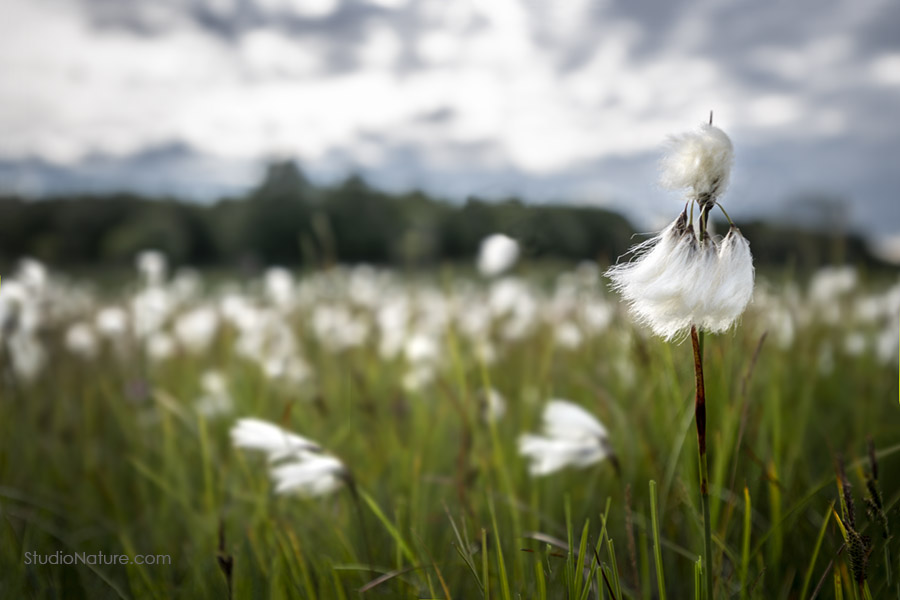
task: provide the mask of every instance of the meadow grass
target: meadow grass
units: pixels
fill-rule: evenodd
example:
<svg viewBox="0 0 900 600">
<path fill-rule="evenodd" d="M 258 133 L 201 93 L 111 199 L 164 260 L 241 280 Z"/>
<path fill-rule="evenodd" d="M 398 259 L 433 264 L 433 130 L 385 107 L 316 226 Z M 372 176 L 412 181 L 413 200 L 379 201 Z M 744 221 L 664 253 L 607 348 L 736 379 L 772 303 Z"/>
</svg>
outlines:
<svg viewBox="0 0 900 600">
<path fill-rule="evenodd" d="M 845 326 L 809 323 L 787 349 L 779 346 L 752 310 L 734 332 L 705 338 L 711 564 L 704 559 L 694 408 L 694 370 L 690 343 L 670 344 L 644 335 L 623 317 L 573 351 L 554 344 L 553 327 L 542 324 L 488 365 L 453 326 L 442 339 L 446 365 L 431 384 L 413 393 L 402 388 L 403 361 L 385 361 L 370 343 L 336 353 L 324 347 L 298 317 L 291 323 L 315 375 L 314 384 L 280 387 L 233 350 L 233 332 L 223 327 L 210 351 L 158 363 L 108 347 L 92 362 L 60 351 L 33 383 L 7 377 L 0 394 L 0 589 L 6 597 L 224 598 L 231 592 L 235 598 L 704 598 L 703 577 L 710 573 L 714 598 L 900 598 L 900 544 L 864 515 L 868 437 L 876 450 L 880 487 L 890 526 L 895 524 L 900 493 L 900 425 L 896 371 L 870 354 L 836 356 L 832 370 L 822 368 L 821 347 L 842 344 Z M 232 448 L 228 431 L 241 415 L 267 419 L 321 443 L 349 466 L 355 486 L 318 500 L 273 494 L 265 458 Z M 530 477 L 515 444 L 520 433 L 538 428 L 542 404 L 553 397 L 572 399 L 593 412 L 608 427 L 619 470 L 609 461 L 540 478 Z M 213 364 L 227 374 L 235 405 L 232 416 L 206 418 L 193 409 L 199 373 Z M 26 565 L 25 552 L 56 553 L 170 555 L 171 565 Z M 509 405 L 503 419 L 484 422 L 478 394 L 489 386 L 501 391 Z M 866 587 L 855 585 L 852 537 L 870 536 Z M 856 501 L 853 532 L 843 489 Z M 842 455 L 848 481 L 840 483 L 834 466 Z M 50 348 L 61 346 L 60 331 L 46 333 Z"/>
</svg>

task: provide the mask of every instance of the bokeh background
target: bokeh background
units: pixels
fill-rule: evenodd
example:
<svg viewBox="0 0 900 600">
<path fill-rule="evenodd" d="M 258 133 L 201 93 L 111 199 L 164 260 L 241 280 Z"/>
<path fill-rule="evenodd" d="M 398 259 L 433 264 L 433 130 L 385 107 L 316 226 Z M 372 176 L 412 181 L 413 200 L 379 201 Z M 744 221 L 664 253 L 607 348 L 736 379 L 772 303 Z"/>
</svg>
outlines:
<svg viewBox="0 0 900 600">
<path fill-rule="evenodd" d="M 761 2 L 530 0 L 1 0 L 0 19 L 0 591 L 24 597 L 251 598 L 603 598 L 599 570 L 584 583 L 578 563 L 593 554 L 615 599 L 700 598 L 694 582 L 708 575 L 715 598 L 796 600 L 836 590 L 845 598 L 900 598 L 900 433 L 897 368 L 900 350 L 900 2 L 892 0 Z M 603 275 L 609 265 L 678 216 L 686 198 L 659 186 L 657 167 L 668 137 L 707 122 L 710 112 L 735 143 L 733 183 L 720 200 L 750 242 L 757 272 L 753 298 L 732 330 L 702 338 L 708 411 L 710 516 L 703 515 L 695 429 L 695 364 L 688 333 L 668 344 L 634 321 Z M 90 567 L 28 563 L 27 554 L 98 553 L 171 557 L 163 564 Z M 294 449 L 277 459 L 288 436 L 303 436 L 326 455 Z M 724 285 L 716 278 L 696 277 L 697 290 Z"/>
<path fill-rule="evenodd" d="M 656 230 L 680 209 L 680 198 L 656 184 L 656 166 L 667 136 L 704 122 L 710 110 L 736 143 L 736 173 L 724 203 L 740 223 L 767 223 L 747 232 L 760 262 L 900 261 L 900 171 L 900 118 L 900 5 L 886 0 L 781 3 L 667 2 L 372 0 L 5 0 L 0 23 L 0 251 L 5 262 L 30 254 L 57 266 L 131 260 L 140 248 L 158 247 L 177 263 L 295 263 L 312 260 L 425 263 L 472 256 L 484 235 L 498 229 L 520 239 L 525 255 L 613 260 L 626 249 L 631 232 Z"/>
</svg>

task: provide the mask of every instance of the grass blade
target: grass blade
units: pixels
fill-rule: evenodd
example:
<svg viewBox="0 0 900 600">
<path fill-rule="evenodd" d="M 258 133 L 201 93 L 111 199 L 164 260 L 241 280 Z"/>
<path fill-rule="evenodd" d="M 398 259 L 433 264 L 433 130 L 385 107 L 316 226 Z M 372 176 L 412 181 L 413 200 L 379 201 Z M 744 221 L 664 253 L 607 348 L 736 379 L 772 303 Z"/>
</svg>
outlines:
<svg viewBox="0 0 900 600">
<path fill-rule="evenodd" d="M 649 481 L 651 509 L 652 528 L 654 544 L 654 551 L 657 579 L 659 595 L 659 600 L 666 600 L 665 583 L 664 572 L 661 553 L 661 543 L 659 529 L 659 521 L 657 499 L 657 485 L 655 480 Z"/>
<path fill-rule="evenodd" d="M 360 489 L 359 492 L 360 497 L 364 500 L 378 520 L 383 524 L 385 528 L 397 544 L 404 556 L 413 564 L 417 562 L 414 554 L 397 529 L 385 515 L 375 501 L 365 491 Z"/>
<path fill-rule="evenodd" d="M 742 600 L 747 597 L 748 578 L 750 554 L 751 525 L 752 507 L 748 487 L 745 484 L 744 489 L 745 511 L 744 515 L 741 560 L 740 572 L 741 592 L 740 596 Z M 803 593 L 800 598 L 804 598 Z"/>
<path fill-rule="evenodd" d="M 834 504 L 833 500 L 827 511 L 824 519 L 819 531 L 807 571 L 805 575 L 800 597 L 802 599 L 807 598 L 806 593 L 809 587 L 817 558 L 823 541 L 827 526 L 833 511 Z"/>
<path fill-rule="evenodd" d="M 512 597 L 503 554 L 500 536 L 496 518 L 496 513 L 492 498 L 489 502 L 489 507 L 491 516 L 497 554 L 498 571 L 501 585 L 501 591 L 503 595 L 503 600 L 512 600 Z"/>
</svg>

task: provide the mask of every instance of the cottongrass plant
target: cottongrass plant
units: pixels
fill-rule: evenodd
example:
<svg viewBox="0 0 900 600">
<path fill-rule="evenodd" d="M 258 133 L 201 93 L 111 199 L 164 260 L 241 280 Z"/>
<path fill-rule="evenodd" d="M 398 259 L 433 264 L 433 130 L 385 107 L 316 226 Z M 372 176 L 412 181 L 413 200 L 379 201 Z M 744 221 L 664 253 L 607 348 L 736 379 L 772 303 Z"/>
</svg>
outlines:
<svg viewBox="0 0 900 600">
<path fill-rule="evenodd" d="M 518 259 L 520 252 L 519 244 L 512 238 L 503 234 L 496 233 L 484 238 L 481 242 L 477 259 L 477 268 L 484 277 L 493 277 L 499 275 L 513 267 Z"/>
<path fill-rule="evenodd" d="M 318 444 L 308 439 L 263 420 L 252 418 L 244 418 L 239 420 L 231 430 L 231 438 L 235 447 L 264 452 L 271 466 L 270 474 L 275 484 L 275 492 L 279 494 L 294 493 L 306 497 L 314 497 L 328 495 L 340 489 L 349 479 L 349 471 L 339 459 L 325 453 Z"/>
<path fill-rule="evenodd" d="M 0 460 L 0 589 L 22 590 L 19 596 L 64 594 L 173 597 L 182 589 L 197 598 L 224 598 L 220 574 L 209 568 L 218 530 L 228 534 L 217 556 L 231 565 L 236 596 L 370 597 L 537 598 L 613 598 L 693 598 L 716 563 L 716 597 L 809 599 L 839 573 L 849 599 L 857 587 L 837 517 L 840 512 L 827 446 L 847 455 L 846 477 L 855 484 L 856 534 L 869 537 L 865 581 L 875 598 L 899 598 L 896 540 L 888 528 L 897 521 L 898 427 L 895 415 L 900 285 L 866 269 L 819 272 L 808 286 L 798 281 L 759 287 L 728 346 L 748 351 L 708 352 L 701 366 L 717 375 L 706 382 L 716 397 L 733 388 L 739 400 L 711 413 L 716 451 L 709 463 L 716 561 L 685 561 L 683 548 L 699 547 L 702 525 L 685 499 L 679 470 L 696 465 L 692 447 L 683 448 L 695 411 L 682 406 L 669 344 L 649 344 L 596 289 L 599 270 L 584 264 L 548 279 L 510 275 L 489 281 L 462 278 L 448 268 L 439 278 L 365 267 L 264 275 L 238 281 L 151 272 L 95 297 L 88 282 L 70 281 L 29 261 L 16 275 L 4 276 L 0 299 L 0 437 L 6 441 Z M 172 552 L 173 566 L 76 571 L 23 564 L 24 551 Z M 554 396 L 601 399 L 604 418 L 548 416 L 541 424 L 546 398 Z M 302 417 L 303 429 L 296 434 L 277 419 L 240 427 L 241 450 L 230 443 L 235 414 Z M 879 444 L 878 465 L 868 468 L 846 446 L 870 431 Z M 29 351 L 14 340 L 27 336 L 46 358 L 30 379 L 15 369 Z M 145 306 L 164 308 L 165 320 L 137 315 L 133 301 L 151 287 Z M 614 478 L 601 432 L 607 430 L 624 469 Z M 521 432 L 541 454 L 517 455 Z M 352 507 L 351 466 L 364 512 Z M 340 459 L 312 440 L 340 442 Z M 421 374 L 413 393 L 402 384 L 410 372 Z M 819 354 L 830 356 L 834 372 L 819 371 Z M 765 351 L 749 354 L 766 329 Z M 650 495 L 639 481 L 658 480 Z M 688 216 L 684 229 L 700 229 Z"/>
<path fill-rule="evenodd" d="M 666 188 L 687 190 L 687 204 L 679 216 L 657 236 L 633 249 L 636 260 L 610 268 L 607 272 L 613 288 L 623 296 L 637 320 L 668 341 L 682 339 L 689 334 L 692 342 L 696 392 L 695 408 L 700 474 L 700 491 L 704 530 L 704 555 L 702 569 L 707 600 L 713 600 L 712 546 L 706 426 L 706 399 L 703 369 L 703 330 L 718 334 L 731 328 L 751 300 L 754 286 L 754 269 L 749 244 L 722 208 L 731 228 L 723 239 L 717 242 L 708 231 L 709 214 L 727 186 L 733 161 L 733 146 L 727 135 L 713 124 L 711 119 L 697 130 L 671 138 L 671 149 L 662 162 L 661 182 Z M 698 208 L 699 216 L 696 225 L 693 219 L 694 204 Z"/>
<path fill-rule="evenodd" d="M 266 454 L 270 467 L 270 475 L 275 485 L 275 493 L 283 495 L 294 494 L 301 497 L 310 498 L 329 496 L 346 486 L 349 490 L 353 500 L 365 546 L 369 564 L 373 565 L 371 545 L 368 540 L 360 493 L 351 472 L 341 460 L 325 452 L 323 448 L 311 440 L 266 421 L 254 418 L 244 418 L 239 420 L 231 430 L 231 438 L 235 447 L 260 451 Z M 363 497 L 378 515 L 373 502 L 368 496 Z"/>
<path fill-rule="evenodd" d="M 606 427 L 590 413 L 580 406 L 570 401 L 561 399 L 553 399 L 545 406 L 542 416 L 542 434 L 524 434 L 519 437 L 518 443 L 519 453 L 530 461 L 529 473 L 534 476 L 548 475 L 567 467 L 587 467 L 613 456 Z"/>
</svg>

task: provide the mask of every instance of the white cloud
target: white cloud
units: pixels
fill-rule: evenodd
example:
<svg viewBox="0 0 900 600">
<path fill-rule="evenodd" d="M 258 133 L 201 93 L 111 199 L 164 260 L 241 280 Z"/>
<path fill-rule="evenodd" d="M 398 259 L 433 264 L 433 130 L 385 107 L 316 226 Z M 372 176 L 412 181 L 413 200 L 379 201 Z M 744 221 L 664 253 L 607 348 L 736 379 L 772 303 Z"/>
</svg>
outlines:
<svg viewBox="0 0 900 600">
<path fill-rule="evenodd" d="M 876 58 L 872 61 L 869 69 L 871 76 L 876 84 L 893 87 L 900 86 L 900 53 L 890 53 L 881 55 Z"/>
<path fill-rule="evenodd" d="M 294 155 L 312 166 L 336 154 L 376 170 L 390 160 L 389 146 L 412 147 L 422 165 L 445 172 L 498 169 L 538 177 L 561 176 L 606 159 L 656 154 L 665 135 L 693 126 L 714 108 L 717 122 L 743 144 L 759 146 L 847 135 L 857 109 L 853 94 L 900 85 L 900 54 L 884 54 L 862 62 L 853 28 L 879 17 L 876 10 L 837 9 L 821 14 L 823 35 L 806 35 L 795 42 L 768 41 L 760 28 L 759 41 L 738 58 L 710 50 L 725 36 L 710 6 L 686 5 L 662 31 L 650 31 L 638 21 L 611 12 L 615 5 L 584 0 L 562 3 L 493 0 L 489 2 L 430 0 L 369 0 L 384 9 L 347 28 L 349 4 L 338 0 L 256 0 L 254 6 L 273 19 L 279 15 L 321 20 L 321 31 L 310 25 L 292 29 L 288 18 L 269 26 L 245 23 L 228 38 L 193 21 L 183 3 L 161 3 L 140 17 L 154 32 L 140 36 L 124 28 L 95 29 L 77 4 L 53 0 L 6 0 L 0 31 L 0 129 L 0 159 L 36 155 L 69 164 L 94 151 L 125 155 L 153 145 L 181 141 L 210 156 L 233 160 Z M 612 177 L 585 180 L 583 173 L 573 186 L 588 196 L 627 189 Z M 236 0 L 197 0 L 222 18 L 237 14 Z M 327 18 L 340 14 L 344 29 L 325 30 Z M 422 121 L 429 114 L 444 114 L 444 120 Z M 462 152 L 460 147 L 483 147 L 480 153 Z"/>
</svg>

